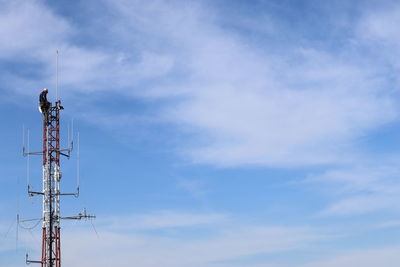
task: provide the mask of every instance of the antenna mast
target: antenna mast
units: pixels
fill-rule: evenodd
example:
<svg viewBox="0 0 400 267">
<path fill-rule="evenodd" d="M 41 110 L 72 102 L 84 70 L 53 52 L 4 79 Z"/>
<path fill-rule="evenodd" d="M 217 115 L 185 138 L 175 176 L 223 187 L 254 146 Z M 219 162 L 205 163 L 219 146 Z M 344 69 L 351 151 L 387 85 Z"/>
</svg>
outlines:
<svg viewBox="0 0 400 267">
<path fill-rule="evenodd" d="M 59 75 L 58 67 L 59 57 L 59 53 L 57 49 L 56 51 L 56 101 L 60 100 L 59 99 L 58 89 Z"/>
<path fill-rule="evenodd" d="M 41 195 L 43 199 L 43 204 L 42 217 L 37 220 L 42 220 L 42 255 L 40 261 L 29 260 L 27 253 L 26 258 L 26 264 L 35 263 L 39 263 L 43 267 L 61 267 L 61 250 L 60 245 L 61 241 L 60 232 L 60 222 L 62 219 L 77 220 L 95 218 L 95 216 L 89 215 L 84 211 L 75 216 L 61 217 L 60 212 L 60 196 L 72 195 L 78 197 L 79 195 L 79 184 L 76 193 L 61 193 L 60 188 L 60 183 L 62 176 L 60 168 L 60 160 L 61 156 L 69 158 L 73 147 L 73 142 L 71 141 L 69 148 L 60 149 L 60 111 L 64 109 L 61 105 L 61 100 L 57 99 L 54 104 L 48 102 L 48 106 L 44 111 L 42 108 L 43 118 L 42 152 L 32 152 L 23 150 L 25 155 L 42 155 L 42 176 L 43 188 L 41 192 L 32 191 L 28 184 L 28 193 L 30 196 Z M 22 220 L 18 222 L 30 221 L 32 220 Z M 57 64 L 58 62 L 58 50 L 57 52 Z"/>
</svg>

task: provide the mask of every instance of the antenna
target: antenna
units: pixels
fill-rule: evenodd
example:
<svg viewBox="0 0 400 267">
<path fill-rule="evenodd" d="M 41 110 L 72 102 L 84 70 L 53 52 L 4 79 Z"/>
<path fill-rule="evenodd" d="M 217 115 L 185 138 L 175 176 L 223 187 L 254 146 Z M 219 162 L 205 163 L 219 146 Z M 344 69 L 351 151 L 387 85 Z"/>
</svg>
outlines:
<svg viewBox="0 0 400 267">
<path fill-rule="evenodd" d="M 78 131 L 77 136 L 77 193 L 79 196 L 80 184 L 80 134 Z"/>
<path fill-rule="evenodd" d="M 18 253 L 18 242 L 19 234 L 18 230 L 19 226 L 18 228 L 19 222 L 19 214 L 17 214 L 17 218 L 16 221 L 17 219 L 16 234 L 16 250 Z"/>
<path fill-rule="evenodd" d="M 27 157 L 27 184 L 29 188 L 30 182 L 30 154 L 29 156 L 30 148 L 30 132 L 28 128 L 27 135 L 27 148 L 28 152 Z"/>
<path fill-rule="evenodd" d="M 58 89 L 59 77 L 58 65 L 59 59 L 59 53 L 57 49 L 56 51 L 56 101 L 60 100 L 59 99 Z"/>
<path fill-rule="evenodd" d="M 67 135 L 67 144 L 71 150 L 72 152 L 73 148 L 74 139 L 73 124 L 74 120 L 72 118 L 71 120 L 68 124 Z"/>
<path fill-rule="evenodd" d="M 70 145 L 71 149 L 73 148 L 74 138 L 74 120 L 72 117 L 71 122 L 71 136 Z"/>
<path fill-rule="evenodd" d="M 68 123 L 67 134 L 67 143 L 69 146 L 70 142 L 70 123 Z"/>
<path fill-rule="evenodd" d="M 25 126 L 23 123 L 22 128 L 22 150 L 24 154 L 25 144 Z"/>
</svg>

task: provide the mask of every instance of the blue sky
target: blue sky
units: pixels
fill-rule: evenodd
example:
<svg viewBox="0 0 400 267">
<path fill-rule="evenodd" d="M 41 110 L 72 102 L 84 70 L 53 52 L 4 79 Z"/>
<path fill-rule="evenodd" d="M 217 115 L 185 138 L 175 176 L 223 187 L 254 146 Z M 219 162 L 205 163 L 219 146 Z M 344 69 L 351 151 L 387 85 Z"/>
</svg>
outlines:
<svg viewBox="0 0 400 267">
<path fill-rule="evenodd" d="M 29 131 L 32 150 L 40 149 L 40 115 L 37 110 L 37 97 L 42 88 L 48 87 L 50 100 L 55 98 L 55 51 L 59 49 L 60 93 L 64 106 L 62 135 L 66 146 L 67 125 L 73 120 L 81 141 L 80 199 L 65 198 L 62 203 L 62 215 L 73 215 L 85 208 L 98 216 L 94 223 L 98 236 L 89 222 L 62 222 L 63 263 L 67 266 L 185 266 L 346 267 L 399 266 L 400 208 L 399 78 L 400 40 L 397 26 L 400 19 L 400 5 L 394 1 L 231 1 L 224 0 L 186 1 L 101 0 L 97 1 L 0 1 L 0 106 L 2 147 L 0 185 L 3 189 L 0 199 L 0 262 L 2 266 L 24 266 L 25 250 L 38 259 L 40 252 L 40 227 L 29 230 L 19 229 L 17 251 L 15 217 L 18 212 L 24 218 L 40 217 L 41 199 L 27 197 L 27 181 L 35 188 L 41 188 L 41 158 L 30 158 L 29 166 L 21 154 L 23 124 Z M 62 162 L 64 192 L 73 191 L 76 186 L 76 149 L 73 158 Z"/>
</svg>

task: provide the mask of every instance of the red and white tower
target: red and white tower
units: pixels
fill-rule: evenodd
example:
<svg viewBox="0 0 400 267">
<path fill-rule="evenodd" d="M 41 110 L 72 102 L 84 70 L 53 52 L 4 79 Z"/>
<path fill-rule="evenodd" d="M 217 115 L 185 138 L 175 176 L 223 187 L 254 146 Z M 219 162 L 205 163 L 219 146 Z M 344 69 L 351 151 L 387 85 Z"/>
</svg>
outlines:
<svg viewBox="0 0 400 267">
<path fill-rule="evenodd" d="M 65 149 L 60 149 L 60 113 L 63 108 L 59 99 L 54 104 L 50 104 L 47 111 L 43 113 L 43 146 L 41 152 L 24 152 L 24 155 L 42 155 L 43 159 L 42 164 L 42 177 L 43 187 L 41 192 L 31 191 L 29 184 L 28 187 L 28 192 L 30 196 L 41 195 L 43 199 L 43 207 L 41 221 L 42 219 L 42 253 L 41 260 L 29 260 L 26 254 L 26 263 L 40 263 L 42 267 L 61 267 L 61 251 L 60 222 L 63 219 L 74 219 L 78 220 L 86 218 L 95 218 L 95 216 L 88 215 L 85 210 L 76 216 L 62 217 L 60 214 L 60 196 L 70 195 L 79 196 L 79 184 L 76 193 L 60 193 L 60 183 L 62 176 L 60 168 L 60 157 L 63 156 L 69 158 L 72 150 L 72 141 L 70 147 Z"/>
<path fill-rule="evenodd" d="M 60 118 L 61 102 L 57 101 L 55 106 L 51 106 L 44 116 L 43 123 L 43 163 L 42 167 L 43 179 L 43 208 L 42 247 L 42 259 L 41 261 L 42 267 L 61 267 L 60 233 L 60 182 L 61 178 L 60 165 L 60 156 L 62 152 L 60 150 Z"/>
</svg>

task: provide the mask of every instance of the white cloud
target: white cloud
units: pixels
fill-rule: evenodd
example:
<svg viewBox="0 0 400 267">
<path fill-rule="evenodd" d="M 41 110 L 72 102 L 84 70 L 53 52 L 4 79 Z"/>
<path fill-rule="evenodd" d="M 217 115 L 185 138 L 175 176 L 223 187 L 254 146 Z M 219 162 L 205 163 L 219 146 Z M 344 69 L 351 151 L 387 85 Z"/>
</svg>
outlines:
<svg viewBox="0 0 400 267">
<path fill-rule="evenodd" d="M 262 165 L 291 165 L 328 163 L 347 160 L 353 156 L 352 141 L 367 131 L 393 120 L 397 116 L 394 106 L 394 102 L 383 90 L 379 90 L 380 81 L 374 81 L 369 71 L 361 71 L 362 67 L 346 58 L 338 59 L 331 55 L 314 51 L 299 52 L 303 63 L 296 61 L 296 67 L 280 62 L 278 66 L 272 67 L 277 59 L 266 57 L 256 57 L 245 49 L 232 48 L 227 46 L 231 40 L 227 39 L 218 46 L 213 46 L 214 51 L 219 49 L 223 57 L 214 56 L 196 72 L 202 74 L 198 80 L 187 87 L 192 89 L 191 94 L 181 103 L 170 108 L 166 115 L 175 122 L 191 127 L 191 132 L 199 136 L 199 146 L 189 146 L 187 151 L 194 161 L 223 165 L 257 164 Z M 204 52 L 203 61 L 207 60 L 207 54 L 212 54 Z M 283 56 L 280 61 L 290 60 Z M 205 75 L 208 70 L 211 76 Z"/>
<path fill-rule="evenodd" d="M 317 242 L 332 238 L 318 229 L 307 227 L 291 227 L 264 225 L 253 225 L 240 222 L 223 214 L 209 213 L 186 213 L 174 211 L 161 211 L 145 214 L 140 214 L 132 216 L 121 215 L 107 218 L 95 222 L 98 235 L 84 222 L 72 223 L 63 222 L 61 235 L 62 245 L 62 263 L 69 266 L 132 266 L 132 262 L 143 267 L 150 266 L 169 266 L 173 267 L 184 266 L 230 266 L 226 261 L 234 262 L 243 257 L 251 257 L 258 254 L 273 254 L 288 251 L 297 251 L 305 249 Z M 19 250 L 29 252 L 31 260 L 40 256 L 40 226 L 32 231 L 20 230 L 20 243 Z M 0 246 L 1 251 L 13 249 L 14 242 L 6 242 L 6 247 Z M 25 256 L 21 254 L 21 262 Z M 5 228 L 0 225 L 0 230 Z"/>
<path fill-rule="evenodd" d="M 373 161 L 373 163 L 366 163 L 353 167 L 345 167 L 334 170 L 330 170 L 321 175 L 317 175 L 306 180 L 319 185 L 324 184 L 322 191 L 334 200 L 326 209 L 322 211 L 320 215 L 328 216 L 335 215 L 357 215 L 382 211 L 391 212 L 399 212 L 397 204 L 400 200 L 400 180 L 398 179 L 400 172 L 397 166 L 397 160 L 385 159 L 387 160 Z"/>
<path fill-rule="evenodd" d="M 130 216 L 122 218 L 120 217 L 116 218 L 114 217 L 106 218 L 102 220 L 102 224 L 106 223 L 105 224 L 112 229 L 141 230 L 139 229 L 145 230 L 170 228 L 185 227 L 191 227 L 206 226 L 210 224 L 214 224 L 223 222 L 226 218 L 226 216 L 221 214 L 212 214 L 190 213 L 183 213 L 172 211 L 164 210 L 166 211 L 159 211 L 154 213 Z"/>
<path fill-rule="evenodd" d="M 54 97 L 56 50 L 60 52 L 59 62 L 60 76 L 59 86 L 63 97 L 68 98 L 80 93 L 90 93 L 106 90 L 110 92 L 118 91 L 132 86 L 142 79 L 149 79 L 167 73 L 173 63 L 169 57 L 145 51 L 141 52 L 137 60 L 132 60 L 124 53 L 77 45 L 75 39 L 82 33 L 75 23 L 57 14 L 41 1 L 2 1 L 2 10 L 0 14 L 0 57 L 11 64 L 20 64 L 18 68 L 22 70 L 29 68 L 36 73 L 33 77 L 20 71 L 4 69 L 0 77 L 3 89 L 30 96 L 36 94 L 44 87 L 50 87 L 50 92 Z M 121 94 L 126 94 L 127 91 L 122 91 Z M 112 38 L 119 38 L 119 35 Z"/>
<path fill-rule="evenodd" d="M 397 197 L 381 195 L 362 195 L 360 196 L 356 196 L 345 198 L 334 203 L 321 213 L 323 215 L 346 215 L 351 216 L 380 211 L 385 210 L 399 211 L 398 207 L 392 205 L 398 202 L 400 199 Z"/>
<path fill-rule="evenodd" d="M 383 45 L 393 45 L 400 46 L 400 40 L 397 34 L 396 26 L 400 21 L 399 14 L 400 16 L 400 8 L 397 3 L 391 5 L 385 5 L 366 12 L 363 16 L 360 21 L 357 29 L 359 35 L 366 39 L 370 39 L 374 42 L 379 42 Z"/>
<path fill-rule="evenodd" d="M 207 233 L 200 235 L 191 235 L 187 233 L 183 236 L 179 234 L 185 229 L 186 225 L 182 225 L 166 235 L 125 232 L 105 230 L 98 226 L 99 237 L 86 231 L 63 231 L 63 261 L 66 265 L 79 266 L 93 265 L 98 266 L 109 266 L 113 265 L 124 266 L 131 266 L 132 262 L 141 266 L 215 266 L 229 266 L 222 262 L 229 260 L 234 260 L 241 257 L 257 254 L 273 253 L 303 249 L 314 242 L 326 238 L 313 229 L 263 226 L 237 226 L 224 224 L 219 227 L 211 224 L 208 229 L 212 234 Z"/>
<path fill-rule="evenodd" d="M 188 179 L 183 179 L 178 181 L 177 186 L 180 189 L 182 189 L 186 191 L 191 194 L 194 198 L 198 199 L 202 199 L 207 193 L 207 191 L 204 187 L 202 180 Z"/>
<path fill-rule="evenodd" d="M 37 59 L 52 57 L 55 49 L 48 55 L 47 49 L 62 44 L 67 36 L 73 31 L 67 21 L 52 13 L 43 5 L 41 1 L 5 1 L 0 1 L 2 8 L 0 12 L 0 58 L 12 58 L 22 60 L 26 57 Z"/>
<path fill-rule="evenodd" d="M 225 166 L 247 165 L 293 165 L 329 163 L 347 160 L 357 154 L 352 142 L 369 131 L 397 118 L 396 102 L 384 88 L 385 78 L 379 78 L 377 67 L 367 64 L 358 56 L 345 51 L 341 53 L 309 47 L 283 46 L 277 54 L 272 54 L 246 41 L 246 37 L 227 31 L 218 24 L 217 15 L 211 8 L 190 2 L 104 1 L 100 3 L 113 13 L 114 20 L 101 22 L 95 29 L 107 26 L 107 34 L 113 45 L 105 43 L 97 48 L 81 47 L 73 42 L 71 33 L 81 31 L 39 2 L 26 3 L 22 1 L 17 5 L 27 12 L 19 12 L 16 5 L 5 2 L 6 7 L 1 16 L 3 37 L 2 50 L 25 56 L 31 53 L 40 55 L 38 61 L 45 65 L 42 79 L 33 80 L 11 73 L 2 77 L 5 85 L 23 94 L 30 87 L 29 94 L 54 82 L 54 60 L 52 50 L 59 46 L 62 55 L 60 62 L 62 96 L 71 97 L 77 92 L 92 92 L 104 91 L 122 96 L 154 100 L 155 110 L 163 110 L 157 116 L 175 125 L 179 130 L 187 133 L 185 145 L 179 149 L 193 161 Z M 24 47 L 8 45 L 6 40 L 14 35 L 21 28 L 28 30 L 34 37 L 26 39 Z M 29 10 L 34 10 L 41 14 L 35 25 L 29 25 L 35 19 Z M 277 35 L 284 33 L 287 29 L 273 23 Z M 48 30 L 40 25 L 57 25 L 60 31 Z M 9 52 L 4 52 L 3 57 L 11 58 Z M 35 37 L 42 40 L 37 46 Z M 94 26 L 87 22 L 87 30 Z M 268 29 L 272 37 L 275 30 Z"/>
<path fill-rule="evenodd" d="M 400 220 L 389 220 L 391 221 L 386 221 L 379 223 L 376 225 L 375 224 L 375 228 L 399 228 L 400 226 Z"/>
<path fill-rule="evenodd" d="M 332 257 L 332 259 L 318 262 L 310 264 L 301 265 L 301 267 L 352 267 L 356 266 L 371 267 L 381 266 L 390 267 L 397 267 L 400 259 L 399 247 L 388 247 L 385 248 L 366 250 L 353 251 L 345 253 L 341 256 L 336 257 Z"/>
<path fill-rule="evenodd" d="M 140 22 L 138 27 L 149 28 L 150 35 L 159 41 L 164 41 L 170 46 L 180 48 L 179 52 L 173 49 L 167 50 L 175 59 L 175 69 L 185 69 L 187 75 L 181 80 L 174 81 L 172 85 L 154 87 L 143 93 L 147 96 L 174 99 L 173 104 L 165 108 L 162 115 L 166 120 L 176 124 L 189 132 L 189 143 L 183 150 L 196 162 L 203 162 L 226 166 L 248 164 L 271 165 L 288 165 L 329 163 L 345 160 L 353 156 L 352 142 L 367 131 L 397 118 L 397 112 L 394 107 L 395 102 L 385 90 L 381 89 L 384 81 L 376 78 L 376 69 L 367 66 L 356 56 L 319 51 L 313 48 L 303 49 L 288 47 L 286 55 L 267 55 L 259 48 L 246 43 L 245 38 L 241 39 L 221 29 L 213 19 L 214 14 L 210 16 L 204 14 L 204 10 L 197 6 L 184 9 L 179 14 L 171 13 L 170 9 L 176 10 L 174 4 L 168 6 L 160 2 L 145 7 L 119 2 L 119 10 L 123 9 L 122 15 L 135 14 L 134 18 L 125 17 L 128 26 L 136 30 L 134 22 Z M 156 28 L 149 26 L 149 17 L 157 17 L 156 21 L 151 20 L 152 24 L 161 25 Z"/>
<path fill-rule="evenodd" d="M 381 68 L 385 70 L 388 76 L 397 83 L 392 87 L 397 88 L 399 79 L 397 74 L 400 67 L 399 61 L 400 57 L 400 38 L 397 31 L 400 15 L 400 5 L 395 2 L 386 5 L 382 5 L 366 11 L 359 21 L 355 30 L 357 37 L 356 41 L 368 49 L 369 56 L 373 55 L 377 63 L 381 64 Z M 395 69 L 386 68 L 389 66 Z"/>
</svg>

